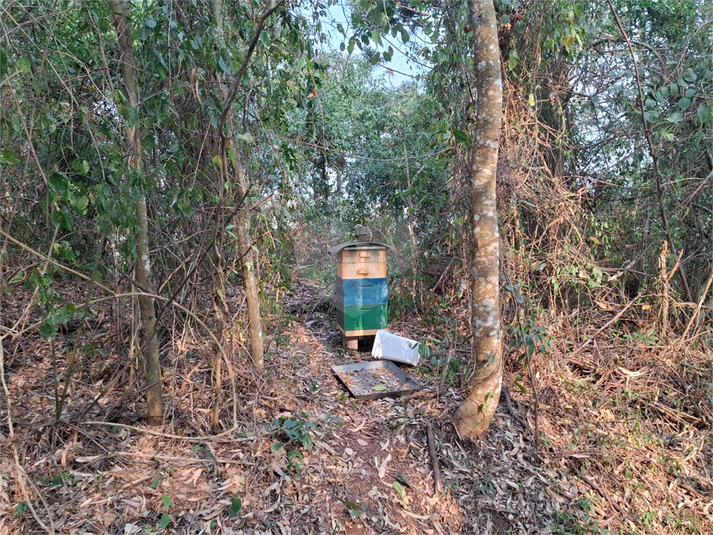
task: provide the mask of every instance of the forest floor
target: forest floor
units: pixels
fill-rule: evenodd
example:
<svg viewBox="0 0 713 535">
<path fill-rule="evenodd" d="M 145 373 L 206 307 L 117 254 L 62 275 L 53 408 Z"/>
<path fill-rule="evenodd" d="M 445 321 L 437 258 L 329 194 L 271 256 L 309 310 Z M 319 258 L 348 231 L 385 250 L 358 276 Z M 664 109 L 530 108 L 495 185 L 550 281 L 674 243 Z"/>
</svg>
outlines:
<svg viewBox="0 0 713 535">
<path fill-rule="evenodd" d="M 639 533 L 644 534 L 713 533 L 711 356 L 702 351 L 600 335 L 595 342 L 568 359 L 577 343 L 557 342 L 532 362 L 533 376 L 519 379 L 523 364 L 511 355 L 506 374 L 506 389 L 486 440 L 475 443 L 462 441 L 456 435 L 448 417 L 461 401 L 464 389 L 456 387 L 441 354 L 415 368 L 401 368 L 423 388 L 403 397 L 355 401 L 333 375 L 332 366 L 372 359 L 368 352 L 346 352 L 330 311 L 300 304 L 319 302 L 320 289 L 304 284 L 281 299 L 294 318 L 275 330 L 263 374 L 237 359 L 226 375 L 219 426 L 213 424 L 211 345 L 192 343 L 186 333 L 174 333 L 163 349 L 166 426 L 152 429 L 142 425 L 143 400 L 129 349 L 129 329 L 117 329 L 116 310 L 95 310 L 91 329 L 65 325 L 52 344 L 35 334 L 4 342 L 5 378 L 11 395 L 0 402 L 0 535 L 40 533 L 75 534 L 365 534 L 384 533 L 431 534 Z M 16 287 L 3 301 L 2 326 L 11 327 L 30 297 L 29 291 Z M 437 490 L 427 436 L 432 427 L 443 486 Z M 57 399 L 66 399 L 59 422 L 56 417 Z M 40 319 L 35 310 L 28 323 Z M 402 325 L 406 335 L 419 336 Z"/>
</svg>

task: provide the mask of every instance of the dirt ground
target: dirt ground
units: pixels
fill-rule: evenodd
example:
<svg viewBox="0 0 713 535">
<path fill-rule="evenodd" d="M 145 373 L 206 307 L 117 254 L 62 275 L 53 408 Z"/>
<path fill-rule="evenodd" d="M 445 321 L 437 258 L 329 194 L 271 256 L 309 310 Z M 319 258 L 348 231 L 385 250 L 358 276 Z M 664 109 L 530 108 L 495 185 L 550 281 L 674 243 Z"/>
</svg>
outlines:
<svg viewBox="0 0 713 535">
<path fill-rule="evenodd" d="M 5 395 L 0 406 L 0 535 L 40 533 L 126 535 L 152 533 L 207 534 L 368 534 L 713 533 L 711 467 L 710 398 L 688 408 L 689 399 L 701 398 L 707 387 L 683 384 L 664 392 L 653 379 L 653 351 L 641 348 L 626 354 L 603 344 L 570 362 L 553 350 L 537 367 L 537 406 L 531 388 L 510 369 L 493 425 L 484 442 L 459 441 L 448 418 L 464 394 L 427 366 L 401 368 L 423 388 L 402 397 L 360 401 L 351 398 L 330 367 L 371 359 L 369 352 L 345 352 L 331 314 L 308 311 L 275 331 L 262 375 L 251 368 L 237 350 L 233 367 L 224 376 L 219 426 L 213 425 L 211 346 L 196 345 L 174 333 L 163 355 L 167 424 L 162 428 L 147 428 L 141 423 L 142 402 L 125 332 L 117 332 L 109 310 L 96 312 L 91 328 L 60 332 L 53 345 L 35 334 L 4 342 L 5 377 L 10 393 L 10 421 Z M 27 297 L 18 292 L 4 302 L 2 325 L 9 327 Z M 442 480 L 437 488 L 427 433 L 431 426 Z M 710 357 L 687 354 L 689 365 L 710 372 Z M 56 399 L 67 399 L 58 423 Z M 643 396 L 658 387 L 656 399 Z M 677 368 L 672 361 L 667 369 L 673 377 Z M 71 350 L 80 344 L 81 356 Z"/>
</svg>

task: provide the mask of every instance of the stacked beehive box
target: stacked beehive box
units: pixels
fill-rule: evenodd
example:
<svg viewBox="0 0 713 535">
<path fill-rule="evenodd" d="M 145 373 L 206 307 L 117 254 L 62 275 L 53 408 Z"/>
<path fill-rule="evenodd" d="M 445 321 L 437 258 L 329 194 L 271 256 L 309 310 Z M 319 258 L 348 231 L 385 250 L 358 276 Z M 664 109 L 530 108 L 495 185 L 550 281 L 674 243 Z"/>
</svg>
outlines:
<svg viewBox="0 0 713 535">
<path fill-rule="evenodd" d="M 349 349 L 357 349 L 358 336 L 374 335 L 378 329 L 385 329 L 388 324 L 387 310 L 388 298 L 388 285 L 386 275 L 386 256 L 387 246 L 373 242 L 347 242 L 330 249 L 329 253 L 337 258 L 336 298 L 337 323 L 344 336 L 345 344 Z"/>
</svg>

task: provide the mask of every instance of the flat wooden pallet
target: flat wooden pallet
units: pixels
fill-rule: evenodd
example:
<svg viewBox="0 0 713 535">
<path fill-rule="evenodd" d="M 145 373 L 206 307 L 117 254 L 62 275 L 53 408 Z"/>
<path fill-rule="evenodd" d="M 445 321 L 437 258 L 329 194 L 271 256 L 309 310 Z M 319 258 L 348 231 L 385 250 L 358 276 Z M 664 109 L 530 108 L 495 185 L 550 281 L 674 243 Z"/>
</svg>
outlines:
<svg viewBox="0 0 713 535">
<path fill-rule="evenodd" d="M 345 385 L 354 398 L 362 400 L 372 400 L 387 397 L 396 397 L 422 388 L 391 361 L 380 360 L 375 361 L 337 366 L 333 366 L 332 369 L 341 382 Z"/>
</svg>

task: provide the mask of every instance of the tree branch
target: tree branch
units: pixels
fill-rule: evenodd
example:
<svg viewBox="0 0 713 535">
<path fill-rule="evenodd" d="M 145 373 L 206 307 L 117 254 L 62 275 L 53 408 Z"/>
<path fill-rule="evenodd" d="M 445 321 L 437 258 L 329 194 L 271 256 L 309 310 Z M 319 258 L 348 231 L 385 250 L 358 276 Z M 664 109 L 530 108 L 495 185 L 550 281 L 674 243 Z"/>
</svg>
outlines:
<svg viewBox="0 0 713 535">
<path fill-rule="evenodd" d="M 644 96 L 639 70 L 632 44 L 613 5 L 611 0 L 607 0 L 608 4 L 623 37 L 627 44 L 632 60 L 637 87 L 639 95 L 639 107 L 641 115 L 644 133 L 652 161 L 660 212 L 665 233 L 673 254 L 677 256 L 678 252 L 669 226 L 668 216 L 664 204 L 665 197 L 659 168 L 657 155 L 654 146 L 648 122 L 645 115 Z M 693 301 L 691 293 L 683 265 L 679 263 L 678 270 L 683 288 L 688 302 Z"/>
<path fill-rule="evenodd" d="M 247 69 L 266 21 L 269 17 L 279 9 L 285 2 L 285 0 L 281 0 L 275 4 L 271 3 L 263 12 L 258 20 L 255 31 L 237 74 L 233 85 L 224 104 L 223 110 L 219 119 L 218 130 L 222 137 L 225 123 L 231 106 L 237 96 L 238 91 L 241 84 L 241 80 Z"/>
</svg>

